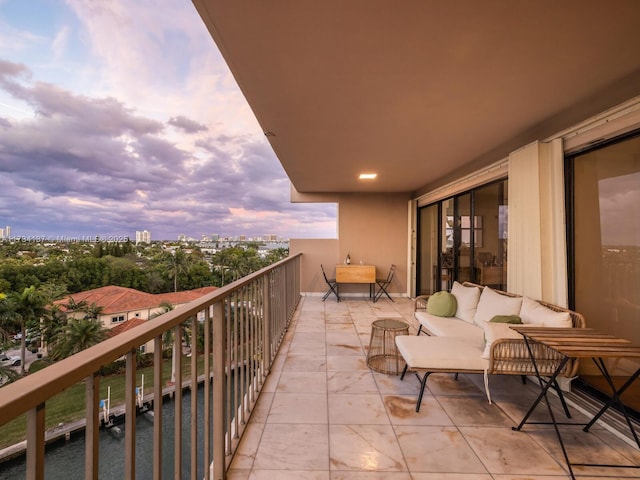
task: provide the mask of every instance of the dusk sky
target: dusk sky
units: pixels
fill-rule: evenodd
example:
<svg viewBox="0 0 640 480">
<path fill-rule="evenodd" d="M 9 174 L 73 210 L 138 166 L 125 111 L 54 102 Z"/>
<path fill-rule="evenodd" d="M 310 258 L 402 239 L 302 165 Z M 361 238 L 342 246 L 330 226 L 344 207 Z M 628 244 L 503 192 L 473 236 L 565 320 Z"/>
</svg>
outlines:
<svg viewBox="0 0 640 480">
<path fill-rule="evenodd" d="M 134 237 L 136 230 L 150 230 L 153 239 L 175 239 L 181 233 L 197 238 L 204 234 L 261 236 L 269 233 L 289 238 L 332 238 L 336 236 L 336 208 L 334 204 L 290 204 L 290 183 L 192 3 L 184 0 L 0 0 L 0 228 L 11 226 L 11 236 Z"/>
</svg>

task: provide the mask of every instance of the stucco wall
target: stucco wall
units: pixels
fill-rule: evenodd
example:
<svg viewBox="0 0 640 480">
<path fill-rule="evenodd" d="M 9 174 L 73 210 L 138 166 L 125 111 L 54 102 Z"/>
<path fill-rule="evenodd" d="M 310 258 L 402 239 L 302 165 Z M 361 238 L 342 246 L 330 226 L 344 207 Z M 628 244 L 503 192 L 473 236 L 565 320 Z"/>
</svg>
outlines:
<svg viewBox="0 0 640 480">
<path fill-rule="evenodd" d="M 320 265 L 324 265 L 328 275 L 333 275 L 337 256 L 337 239 L 290 239 L 290 255 L 302 253 L 301 262 L 301 292 L 313 294 L 326 291 L 326 285 L 322 276 Z"/>
<path fill-rule="evenodd" d="M 301 290 L 306 293 L 320 293 L 326 291 L 319 264 L 324 264 L 329 276 L 334 276 L 335 265 L 344 262 L 346 255 L 350 254 L 352 263 L 372 264 L 376 266 L 378 277 L 386 277 L 391 264 L 396 264 L 397 270 L 389 292 L 398 295 L 407 295 L 408 236 L 409 220 L 408 208 L 410 198 L 409 194 L 344 194 L 334 197 L 338 204 L 338 230 L 341 236 L 337 239 L 290 239 L 290 254 L 303 252 L 302 267 Z M 365 285 L 343 285 L 340 293 L 356 295 L 369 293 Z"/>
</svg>

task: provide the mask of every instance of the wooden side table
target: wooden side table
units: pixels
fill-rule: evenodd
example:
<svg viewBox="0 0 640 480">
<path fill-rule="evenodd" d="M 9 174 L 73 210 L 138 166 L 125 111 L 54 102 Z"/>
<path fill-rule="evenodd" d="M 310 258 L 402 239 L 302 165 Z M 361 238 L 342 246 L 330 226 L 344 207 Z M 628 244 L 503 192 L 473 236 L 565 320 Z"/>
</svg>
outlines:
<svg viewBox="0 0 640 480">
<path fill-rule="evenodd" d="M 409 335 L 409 326 L 406 322 L 395 319 L 388 318 L 376 320 L 372 323 L 372 327 L 369 348 L 367 356 L 367 366 L 373 370 L 382 373 L 394 375 L 398 375 L 401 371 L 401 365 L 403 360 L 397 349 L 395 341 L 396 335 Z"/>
<path fill-rule="evenodd" d="M 576 479 L 571 466 L 596 467 L 607 467 L 640 468 L 640 465 L 631 464 L 615 465 L 596 463 L 574 463 L 570 461 L 558 425 L 565 425 L 556 421 L 551 405 L 547 397 L 547 391 L 570 359 L 591 358 L 596 365 L 611 388 L 612 394 L 611 398 L 587 424 L 575 424 L 584 426 L 583 431 L 587 432 L 607 409 L 616 404 L 623 414 L 631 433 L 640 449 L 640 439 L 621 399 L 622 394 L 640 375 L 640 368 L 628 378 L 624 385 L 617 389 L 606 366 L 605 359 L 629 358 L 640 359 L 640 346 L 632 345 L 630 341 L 597 331 L 590 328 L 555 328 L 512 325 L 512 329 L 523 335 L 532 362 L 534 366 L 541 390 L 538 396 L 518 426 L 511 429 L 520 431 L 528 420 L 534 410 L 543 398 L 546 403 L 551 422 L 528 422 L 539 424 L 553 424 L 571 479 Z M 555 371 L 548 380 L 543 380 L 531 345 L 536 343 L 541 344 L 558 352 L 563 358 L 559 363 Z"/>
</svg>

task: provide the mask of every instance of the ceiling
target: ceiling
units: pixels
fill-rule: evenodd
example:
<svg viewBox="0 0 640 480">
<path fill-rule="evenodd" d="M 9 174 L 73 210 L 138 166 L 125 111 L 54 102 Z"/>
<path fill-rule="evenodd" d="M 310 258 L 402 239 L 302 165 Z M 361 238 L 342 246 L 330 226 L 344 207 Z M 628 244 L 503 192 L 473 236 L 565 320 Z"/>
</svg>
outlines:
<svg viewBox="0 0 640 480">
<path fill-rule="evenodd" d="M 297 192 L 420 192 L 486 164 L 502 159 L 511 151 L 535 140 L 540 140 L 640 93 L 640 1 L 636 0 L 403 0 L 285 0 L 263 1 L 192 0 L 193 1 Z M 364 182 L 356 177 L 363 172 L 376 172 L 377 180 Z"/>
</svg>

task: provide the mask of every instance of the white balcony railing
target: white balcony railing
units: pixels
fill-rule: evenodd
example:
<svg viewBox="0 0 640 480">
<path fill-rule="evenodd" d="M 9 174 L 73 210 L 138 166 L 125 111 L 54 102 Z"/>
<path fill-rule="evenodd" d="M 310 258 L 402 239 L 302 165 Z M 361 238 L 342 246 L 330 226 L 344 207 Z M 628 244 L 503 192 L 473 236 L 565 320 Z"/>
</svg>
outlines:
<svg viewBox="0 0 640 480">
<path fill-rule="evenodd" d="M 182 355 L 176 355 L 175 388 L 175 425 L 182 425 L 182 385 L 188 382 L 195 389 L 199 379 L 204 381 L 204 405 L 199 412 L 195 394 L 191 395 L 190 416 L 190 477 L 196 480 L 198 470 L 204 473 L 204 478 L 223 479 L 300 297 L 300 255 L 295 255 L 241 279 L 197 300 L 21 379 L 0 389 L 0 426 L 25 413 L 27 417 L 27 479 L 44 479 L 46 419 L 47 402 L 54 396 L 83 380 L 86 386 L 85 478 L 98 478 L 100 413 L 99 368 L 124 356 L 126 360 L 125 391 L 125 474 L 127 479 L 135 479 L 136 377 L 136 350 L 149 341 L 154 341 L 153 399 L 162 399 L 163 389 L 162 336 L 173 329 L 174 347 L 179 352 L 182 348 L 182 324 L 189 321 L 192 333 L 197 331 L 198 319 L 204 318 L 204 351 L 197 351 L 197 342 L 192 341 L 190 378 L 182 379 Z M 163 434 L 161 408 L 154 410 L 153 459 L 153 479 L 168 478 L 167 472 L 161 472 Z M 173 428 L 174 478 L 181 478 L 183 446 L 182 428 Z M 204 432 L 202 449 L 198 449 L 198 429 Z M 203 364 L 198 373 L 198 358 Z M 198 458 L 198 450 L 205 452 Z"/>
</svg>

